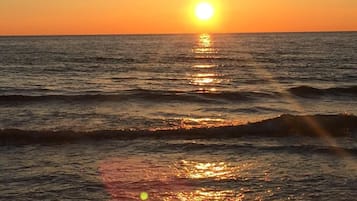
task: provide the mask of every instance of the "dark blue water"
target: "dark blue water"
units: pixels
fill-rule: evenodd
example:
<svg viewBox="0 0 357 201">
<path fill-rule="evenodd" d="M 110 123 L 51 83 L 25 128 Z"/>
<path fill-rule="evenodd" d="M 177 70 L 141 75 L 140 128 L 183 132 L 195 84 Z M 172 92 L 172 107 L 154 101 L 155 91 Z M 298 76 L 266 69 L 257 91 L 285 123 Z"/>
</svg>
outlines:
<svg viewBox="0 0 357 201">
<path fill-rule="evenodd" d="M 151 200 L 353 200 L 357 194 L 357 164 L 356 160 L 357 108 L 357 32 L 343 33 L 232 34 L 172 35 L 24 37 L 0 37 L 0 200 L 139 200 L 140 192 L 148 192 Z"/>
</svg>

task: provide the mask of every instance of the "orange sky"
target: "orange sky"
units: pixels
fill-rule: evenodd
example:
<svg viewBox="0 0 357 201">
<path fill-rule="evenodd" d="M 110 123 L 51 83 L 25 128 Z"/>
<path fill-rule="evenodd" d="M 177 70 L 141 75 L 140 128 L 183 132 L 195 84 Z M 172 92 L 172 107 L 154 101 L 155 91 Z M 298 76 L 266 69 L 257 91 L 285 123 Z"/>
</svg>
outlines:
<svg viewBox="0 0 357 201">
<path fill-rule="evenodd" d="M 203 23 L 196 19 L 194 13 L 194 5 L 201 0 L 0 0 L 0 35 L 32 35 L 63 34 L 125 34 L 172 33 L 213 32 L 284 32 L 307 31 L 357 31 L 357 0 L 206 0 L 214 5 L 216 12 L 213 20 Z"/>
</svg>

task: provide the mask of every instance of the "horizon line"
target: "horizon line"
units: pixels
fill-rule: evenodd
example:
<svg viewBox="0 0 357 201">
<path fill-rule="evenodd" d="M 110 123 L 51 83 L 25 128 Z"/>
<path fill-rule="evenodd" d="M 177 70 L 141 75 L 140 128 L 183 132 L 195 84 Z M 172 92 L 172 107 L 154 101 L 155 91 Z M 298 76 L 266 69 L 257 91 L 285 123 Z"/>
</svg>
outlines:
<svg viewBox="0 0 357 201">
<path fill-rule="evenodd" d="M 325 31 L 271 31 L 263 32 L 265 31 L 259 32 L 210 32 L 212 33 L 206 32 L 202 32 L 174 33 L 109 33 L 77 34 L 3 34 L 5 35 L 0 34 L 0 37 L 53 37 L 84 36 L 138 36 L 165 35 L 188 35 L 205 34 L 203 33 L 210 34 L 224 35 L 227 34 L 274 34 L 295 33 L 346 33 L 357 32 L 357 30 L 327 30 Z"/>
</svg>

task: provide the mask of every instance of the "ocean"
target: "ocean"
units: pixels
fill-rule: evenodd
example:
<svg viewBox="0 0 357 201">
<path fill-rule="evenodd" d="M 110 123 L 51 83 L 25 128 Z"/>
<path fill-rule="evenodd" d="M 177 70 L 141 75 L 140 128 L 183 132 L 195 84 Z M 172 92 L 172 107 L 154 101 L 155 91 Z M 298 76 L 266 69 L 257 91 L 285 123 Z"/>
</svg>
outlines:
<svg viewBox="0 0 357 201">
<path fill-rule="evenodd" d="M 32 36 L 0 37 L 0 200 L 146 200 L 178 200 L 182 201 L 239 200 L 355 200 L 357 195 L 357 91 L 357 32 L 337 32 L 333 33 L 281 33 L 233 34 L 132 35 L 78 36 Z"/>
</svg>

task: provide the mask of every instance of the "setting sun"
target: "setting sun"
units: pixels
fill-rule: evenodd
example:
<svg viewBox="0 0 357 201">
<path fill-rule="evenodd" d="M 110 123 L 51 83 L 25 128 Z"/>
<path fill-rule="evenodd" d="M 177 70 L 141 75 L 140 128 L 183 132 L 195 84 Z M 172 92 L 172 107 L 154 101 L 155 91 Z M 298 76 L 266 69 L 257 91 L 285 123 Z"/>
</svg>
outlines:
<svg viewBox="0 0 357 201">
<path fill-rule="evenodd" d="M 214 9 L 212 5 L 206 2 L 201 2 L 203 3 L 199 3 L 196 7 L 196 17 L 197 15 L 198 19 L 203 20 L 208 20 L 212 18 L 214 14 Z"/>
</svg>

